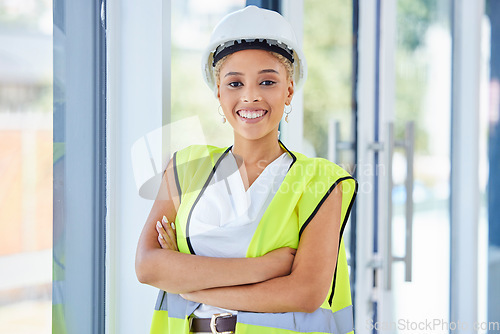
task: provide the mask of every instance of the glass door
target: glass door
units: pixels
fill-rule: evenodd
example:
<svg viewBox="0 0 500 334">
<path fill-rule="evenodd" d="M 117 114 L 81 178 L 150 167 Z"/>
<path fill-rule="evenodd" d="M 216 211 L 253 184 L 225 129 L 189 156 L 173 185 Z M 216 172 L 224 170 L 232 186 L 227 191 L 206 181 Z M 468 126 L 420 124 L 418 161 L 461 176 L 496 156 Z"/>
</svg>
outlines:
<svg viewBox="0 0 500 334">
<path fill-rule="evenodd" d="M 357 235 L 358 245 L 356 293 L 356 333 L 449 332 L 450 286 L 450 146 L 452 58 L 451 0 L 407 0 L 379 1 L 360 5 L 359 73 L 358 96 L 358 162 L 357 167 L 360 190 L 357 203 L 358 222 Z"/>
<path fill-rule="evenodd" d="M 432 321 L 432 332 L 448 332 L 446 324 L 449 320 L 450 242 L 450 142 L 452 75 L 451 1 L 447 0 L 398 0 L 396 7 L 395 90 L 394 129 L 395 142 L 409 136 L 409 124 L 413 125 L 413 158 L 404 155 L 402 151 L 395 148 L 392 163 L 392 197 L 392 251 L 394 259 L 391 278 L 392 282 L 393 319 L 398 321 L 398 332 L 413 330 L 415 326 L 425 328 L 426 322 Z M 406 166 L 413 161 L 413 176 L 405 174 Z M 409 261 L 405 269 L 404 262 L 396 260 L 406 256 Z M 405 208 L 410 208 L 409 204 L 413 207 L 413 218 Z M 404 181 L 413 181 L 413 185 L 405 188 Z M 410 225 L 407 219 L 414 219 Z M 410 197 L 414 203 L 408 203 Z M 407 192 L 412 188 L 413 194 Z"/>
</svg>

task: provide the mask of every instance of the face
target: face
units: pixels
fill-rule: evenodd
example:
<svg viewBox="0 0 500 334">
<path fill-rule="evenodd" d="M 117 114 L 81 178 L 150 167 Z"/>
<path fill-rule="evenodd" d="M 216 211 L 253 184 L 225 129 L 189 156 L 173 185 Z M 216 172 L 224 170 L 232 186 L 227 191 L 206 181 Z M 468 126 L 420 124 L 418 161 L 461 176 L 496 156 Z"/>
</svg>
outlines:
<svg viewBox="0 0 500 334">
<path fill-rule="evenodd" d="M 221 68 L 218 86 L 218 98 L 225 115 L 234 130 L 235 135 L 251 140 L 263 138 L 267 136 L 276 139 L 278 126 L 283 114 L 285 105 L 289 105 L 293 96 L 293 81 L 287 77 L 286 67 L 274 56 L 265 50 L 242 50 L 234 53 L 227 58 Z"/>
</svg>

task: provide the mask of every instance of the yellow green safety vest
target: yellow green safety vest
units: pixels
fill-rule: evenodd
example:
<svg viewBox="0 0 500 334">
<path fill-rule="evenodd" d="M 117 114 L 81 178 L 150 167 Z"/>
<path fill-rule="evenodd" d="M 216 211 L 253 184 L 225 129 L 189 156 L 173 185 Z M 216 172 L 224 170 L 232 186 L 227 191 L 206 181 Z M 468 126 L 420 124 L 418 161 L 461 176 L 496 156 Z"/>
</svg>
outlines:
<svg viewBox="0 0 500 334">
<path fill-rule="evenodd" d="M 330 161 L 319 158 L 308 158 L 302 154 L 290 151 L 280 142 L 281 146 L 289 153 L 293 161 L 283 181 L 264 214 L 251 240 L 246 257 L 257 257 L 282 247 L 298 248 L 300 236 L 331 191 L 342 181 L 342 220 L 337 264 L 328 295 L 321 307 L 312 313 L 296 312 L 274 313 L 259 313 L 239 311 L 237 315 L 236 334 L 258 334 L 321 333 L 346 334 L 353 331 L 353 317 L 347 261 L 342 236 L 357 190 L 357 182 L 344 170 Z M 230 149 L 203 145 L 195 145 L 176 152 L 173 157 L 175 179 L 181 202 L 175 219 L 179 252 L 195 254 L 190 243 L 189 228 L 192 209 L 212 180 L 217 166 Z M 180 295 L 160 291 L 157 299 L 150 334 L 178 334 L 189 333 L 189 317 L 200 304 L 183 299 Z"/>
</svg>

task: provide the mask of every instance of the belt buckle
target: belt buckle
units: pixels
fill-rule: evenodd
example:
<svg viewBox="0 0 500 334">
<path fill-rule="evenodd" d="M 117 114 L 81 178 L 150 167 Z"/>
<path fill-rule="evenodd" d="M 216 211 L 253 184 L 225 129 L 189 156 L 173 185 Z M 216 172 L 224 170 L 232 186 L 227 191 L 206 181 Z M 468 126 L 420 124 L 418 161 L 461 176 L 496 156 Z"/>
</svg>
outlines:
<svg viewBox="0 0 500 334">
<path fill-rule="evenodd" d="M 233 314 L 228 312 L 223 313 L 213 314 L 210 323 L 210 328 L 213 334 L 233 334 L 233 331 L 219 332 L 217 330 L 217 325 L 216 323 L 218 318 L 224 318 L 233 316 Z"/>
</svg>

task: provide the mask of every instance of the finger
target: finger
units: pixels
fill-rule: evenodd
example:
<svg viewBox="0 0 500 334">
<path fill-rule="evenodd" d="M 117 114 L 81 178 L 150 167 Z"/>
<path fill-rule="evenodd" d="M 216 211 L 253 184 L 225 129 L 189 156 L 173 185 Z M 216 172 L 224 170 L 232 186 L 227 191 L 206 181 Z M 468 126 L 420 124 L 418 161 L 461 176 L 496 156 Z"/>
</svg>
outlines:
<svg viewBox="0 0 500 334">
<path fill-rule="evenodd" d="M 156 229 L 158 234 L 158 238 L 161 242 L 160 244 L 164 243 L 165 245 L 165 238 L 166 234 L 160 222 L 158 220 L 156 224 Z"/>
<path fill-rule="evenodd" d="M 174 250 L 176 250 L 176 244 L 173 243 L 170 237 L 169 237 L 162 224 L 160 221 L 157 221 L 156 228 L 158 233 L 162 238 L 167 249 L 168 248 Z"/>
<path fill-rule="evenodd" d="M 162 220 L 162 224 L 166 231 L 172 230 L 172 234 L 175 234 L 175 227 L 174 223 L 169 223 L 168 218 L 167 220 L 166 216 L 163 216 Z"/>
<path fill-rule="evenodd" d="M 159 234 L 158 236 L 158 240 L 162 249 L 167 249 L 172 250 L 172 246 L 168 244 L 166 240 Z"/>
<path fill-rule="evenodd" d="M 176 237 L 175 224 L 173 223 L 169 223 L 166 217 L 164 216 L 163 215 L 162 224 L 165 230 L 168 237 L 174 246 L 174 249 L 177 250 L 177 242 Z"/>
<path fill-rule="evenodd" d="M 176 250 L 175 246 L 172 242 L 168 237 L 164 237 L 164 233 L 162 233 L 158 232 L 158 240 L 160 244 L 160 246 L 164 249 Z"/>
<path fill-rule="evenodd" d="M 167 244 L 166 244 L 164 239 L 161 235 L 160 233 L 157 238 L 160 245 L 162 249 L 164 249 L 168 248 Z"/>
<path fill-rule="evenodd" d="M 175 230 L 172 225 L 174 223 L 162 222 L 163 227 L 165 231 L 167 238 L 168 238 L 175 244 L 177 243 L 176 238 L 176 234 Z"/>
<path fill-rule="evenodd" d="M 173 234 L 175 235 L 176 233 L 175 227 L 175 223 L 173 222 L 169 223 L 167 218 L 165 217 L 167 216 L 163 216 L 162 220 L 162 224 L 167 232 L 169 227 L 171 229 Z"/>
<path fill-rule="evenodd" d="M 174 240 L 175 245 L 175 249 L 178 250 L 177 241 L 176 234 L 176 230 L 175 223 L 173 222 L 169 224 L 171 225 L 174 237 L 173 242 Z"/>
<path fill-rule="evenodd" d="M 159 221 L 157 221 L 156 225 L 156 229 L 159 234 L 165 239 L 166 238 L 168 238 L 168 236 L 161 222 Z"/>
</svg>

